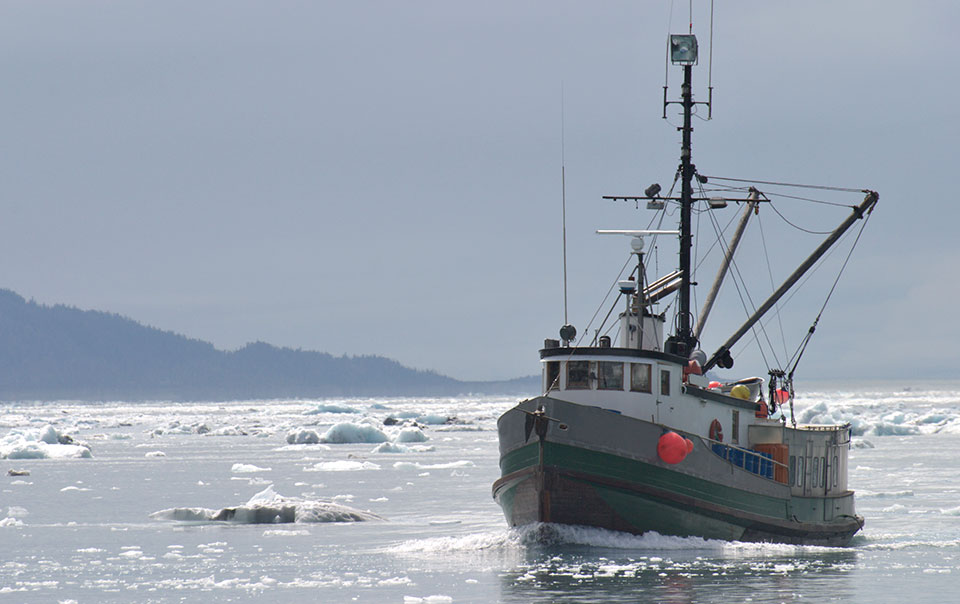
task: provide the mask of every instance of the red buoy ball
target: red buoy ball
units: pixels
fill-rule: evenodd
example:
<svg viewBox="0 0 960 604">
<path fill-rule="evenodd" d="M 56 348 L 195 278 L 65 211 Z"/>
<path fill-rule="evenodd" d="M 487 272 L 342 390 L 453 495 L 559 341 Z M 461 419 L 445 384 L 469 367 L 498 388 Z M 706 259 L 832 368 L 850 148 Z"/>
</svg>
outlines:
<svg viewBox="0 0 960 604">
<path fill-rule="evenodd" d="M 778 405 L 784 404 L 789 401 L 789 392 L 783 389 L 776 389 L 773 394 L 773 401 Z"/>
<path fill-rule="evenodd" d="M 721 383 L 718 381 L 710 381 L 708 385 L 709 390 L 710 389 L 717 389 L 721 387 Z"/>
<path fill-rule="evenodd" d="M 658 439 L 657 452 L 660 459 L 669 464 L 676 464 L 682 462 L 688 453 L 688 440 L 675 432 L 666 432 Z"/>
<path fill-rule="evenodd" d="M 685 438 L 687 453 L 688 454 L 692 452 L 694 448 L 694 444 L 693 441 L 688 438 Z"/>
</svg>

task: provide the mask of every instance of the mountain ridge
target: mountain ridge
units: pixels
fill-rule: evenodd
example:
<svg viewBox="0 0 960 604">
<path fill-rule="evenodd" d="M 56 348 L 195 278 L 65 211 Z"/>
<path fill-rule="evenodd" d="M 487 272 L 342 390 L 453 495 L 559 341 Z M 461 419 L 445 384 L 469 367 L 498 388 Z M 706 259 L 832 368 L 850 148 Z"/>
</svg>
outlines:
<svg viewBox="0 0 960 604">
<path fill-rule="evenodd" d="M 530 393 L 539 388 L 539 377 L 531 376 L 499 381 L 461 381 L 432 371 L 408 368 L 393 360 L 378 355 L 336 356 L 324 352 L 277 347 L 262 341 L 252 342 L 234 351 L 220 350 L 208 342 L 152 327 L 115 313 L 59 305 L 49 306 L 29 301 L 10 289 L 0 289 L 0 401 L 21 400 L 228 400 L 349 396 L 384 396 Z"/>
</svg>

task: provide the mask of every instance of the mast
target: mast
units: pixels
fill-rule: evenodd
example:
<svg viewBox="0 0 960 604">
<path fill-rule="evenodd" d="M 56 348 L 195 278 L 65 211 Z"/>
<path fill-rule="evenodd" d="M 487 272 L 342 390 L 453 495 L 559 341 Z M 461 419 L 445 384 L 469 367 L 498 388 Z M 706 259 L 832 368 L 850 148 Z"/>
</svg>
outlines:
<svg viewBox="0 0 960 604">
<path fill-rule="evenodd" d="M 680 176 L 681 183 L 680 212 L 679 265 L 681 278 L 678 301 L 679 306 L 675 333 L 667 340 L 665 348 L 667 352 L 686 357 L 697 347 L 697 339 L 693 332 L 692 322 L 693 316 L 690 309 L 692 232 L 691 227 L 692 208 L 694 201 L 692 184 L 696 169 L 692 161 L 692 119 L 693 109 L 696 104 L 693 99 L 692 84 L 692 67 L 697 61 L 697 41 L 695 35 L 670 35 L 670 53 L 671 63 L 683 65 L 684 77 L 679 104 L 683 107 L 683 125 L 680 129 L 682 134 Z M 671 103 L 665 99 L 664 116 L 666 116 L 666 105 Z"/>
<path fill-rule="evenodd" d="M 682 278 L 679 296 L 679 311 L 676 337 L 677 345 L 675 352 L 685 357 L 696 347 L 696 339 L 692 333 L 690 305 L 691 270 L 691 250 L 692 246 L 691 219 L 693 200 L 692 180 L 695 168 L 691 161 L 692 157 L 691 145 L 693 96 L 692 91 L 692 65 L 688 64 L 684 66 L 684 81 L 682 87 L 683 120 L 681 154 L 681 202 L 680 267 Z"/>
</svg>

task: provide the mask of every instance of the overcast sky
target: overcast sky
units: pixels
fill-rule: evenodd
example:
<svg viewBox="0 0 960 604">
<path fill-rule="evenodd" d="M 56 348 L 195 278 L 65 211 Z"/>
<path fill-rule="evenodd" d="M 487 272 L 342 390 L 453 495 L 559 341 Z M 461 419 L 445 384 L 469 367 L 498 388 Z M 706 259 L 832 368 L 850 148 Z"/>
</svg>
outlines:
<svg viewBox="0 0 960 604">
<path fill-rule="evenodd" d="M 593 235 L 597 228 L 645 228 L 651 213 L 600 199 L 604 194 L 639 194 L 650 182 L 671 183 L 680 157 L 676 112 L 661 120 L 666 37 L 687 30 L 689 2 L 467 2 L 1 1 L 0 9 L 0 285 L 38 302 L 109 311 L 234 350 L 250 341 L 343 354 L 378 354 L 463 379 L 500 379 L 539 372 L 537 349 L 563 325 L 560 219 L 561 87 L 568 208 L 570 321 L 583 331 L 626 258 L 628 240 Z M 951 1 L 867 2 L 741 0 L 716 4 L 713 58 L 714 120 L 695 120 L 694 161 L 703 174 L 876 189 L 881 199 L 804 361 L 803 377 L 951 377 L 960 328 L 954 307 L 958 292 L 957 202 L 952 196 L 960 122 L 957 116 L 960 3 Z M 696 1 L 693 22 L 703 57 L 695 72 L 696 98 L 706 100 L 709 2 Z M 704 347 L 711 353 L 744 313 L 720 309 L 716 329 L 705 334 Z M 798 208 L 796 221 L 820 231 L 843 219 L 844 211 L 821 218 Z M 789 329 L 792 349 L 816 313 L 823 291 Z M 766 243 L 777 248 L 775 215 L 761 213 Z M 664 247 L 655 267 L 665 274 L 676 260 Z M 670 69 L 671 98 L 679 95 L 680 71 Z M 737 372 L 764 375 L 765 367 L 738 363 Z M 738 211 L 731 206 L 719 220 L 724 224 Z M 854 205 L 860 194 L 835 198 Z"/>
</svg>

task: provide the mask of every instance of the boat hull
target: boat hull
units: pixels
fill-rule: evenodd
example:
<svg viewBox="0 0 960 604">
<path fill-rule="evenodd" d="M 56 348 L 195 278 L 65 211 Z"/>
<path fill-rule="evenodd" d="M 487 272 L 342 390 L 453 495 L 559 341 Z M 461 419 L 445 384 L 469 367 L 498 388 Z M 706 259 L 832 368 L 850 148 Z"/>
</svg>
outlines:
<svg viewBox="0 0 960 604">
<path fill-rule="evenodd" d="M 792 496 L 789 486 L 738 468 L 710 450 L 705 441 L 691 434 L 695 449 L 679 464 L 667 464 L 658 458 L 655 447 L 664 427 L 595 407 L 574 404 L 546 397 L 527 400 L 503 415 L 498 423 L 502 477 L 493 484 L 493 493 L 511 527 L 538 522 L 589 526 L 638 534 L 653 531 L 662 534 L 716 539 L 844 546 L 862 526 L 862 519 L 853 514 L 853 494 L 848 492 L 829 497 L 807 498 Z M 534 430 L 527 432 L 529 413 L 542 406 L 548 418 L 542 437 Z"/>
</svg>

